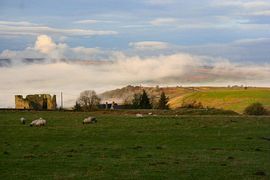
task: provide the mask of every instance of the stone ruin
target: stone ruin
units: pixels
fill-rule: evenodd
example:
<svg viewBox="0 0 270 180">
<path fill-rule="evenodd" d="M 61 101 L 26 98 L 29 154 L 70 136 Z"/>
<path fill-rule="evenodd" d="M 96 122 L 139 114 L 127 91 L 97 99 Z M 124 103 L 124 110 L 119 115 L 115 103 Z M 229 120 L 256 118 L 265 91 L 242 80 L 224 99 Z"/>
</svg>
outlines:
<svg viewBox="0 0 270 180">
<path fill-rule="evenodd" d="M 15 95 L 15 108 L 18 109 L 25 109 L 42 110 L 55 110 L 57 106 L 56 101 L 56 95 L 50 96 L 52 95 L 46 94 L 37 94 L 33 95 L 27 95 L 24 99 L 22 95 Z"/>
</svg>

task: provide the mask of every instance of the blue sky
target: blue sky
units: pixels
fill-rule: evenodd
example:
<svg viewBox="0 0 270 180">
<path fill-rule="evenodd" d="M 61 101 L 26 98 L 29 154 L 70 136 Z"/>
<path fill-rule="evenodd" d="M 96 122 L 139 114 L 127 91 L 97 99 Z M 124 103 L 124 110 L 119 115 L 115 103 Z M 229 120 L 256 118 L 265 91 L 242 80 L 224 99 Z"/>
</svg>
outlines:
<svg viewBox="0 0 270 180">
<path fill-rule="evenodd" d="M 76 94 L 85 89 L 94 89 L 101 92 L 110 88 L 115 88 L 130 84 L 163 85 L 213 85 L 244 84 L 258 86 L 269 86 L 270 66 L 270 0 L 264 0 L 157 0 L 48 0 L 44 1 L 32 0 L 0 0 L 0 83 L 8 85 L 1 88 L 0 107 L 12 104 L 12 98 L 4 100 L 6 95 L 46 92 L 57 93 L 63 90 Z M 92 77 L 95 73 L 101 75 L 99 81 Z M 24 74 L 19 78 L 16 74 Z M 110 76 L 109 80 L 105 79 Z"/>
<path fill-rule="evenodd" d="M 53 37 L 58 41 L 59 36 L 65 37 L 65 41 L 71 46 L 78 46 L 95 47 L 124 50 L 129 49 L 129 42 L 152 41 L 159 41 L 181 46 L 193 46 L 215 44 L 228 44 L 245 39 L 254 40 L 258 47 L 257 39 L 266 39 L 270 38 L 270 2 L 266 0 L 253 1 L 249 0 L 207 0 L 197 1 L 193 0 L 189 1 L 177 0 L 130 0 L 126 1 L 122 0 L 93 0 L 89 1 L 85 0 L 48 0 L 44 1 L 30 0 L 1 0 L 0 5 L 0 21 L 11 22 L 28 22 L 30 27 L 32 27 L 31 23 L 37 26 L 45 26 L 51 28 L 60 29 L 60 33 L 55 33 L 48 31 L 40 31 L 36 30 L 33 34 L 21 35 L 16 31 L 20 31 L 20 27 L 11 35 L 5 32 L 6 26 L 0 28 L 0 42 L 1 40 L 0 51 L 11 49 L 16 50 L 23 49 L 34 43 L 37 35 L 45 33 Z M 102 35 L 82 35 L 78 33 L 74 35 L 66 33 L 61 34 L 62 29 L 68 29 L 104 31 L 112 31 L 116 34 Z M 264 62 L 270 61 L 268 54 L 257 54 L 253 60 Z M 227 50 L 223 55 L 221 52 L 220 56 L 231 57 Z M 269 43 L 264 43 L 261 48 L 269 48 Z"/>
</svg>

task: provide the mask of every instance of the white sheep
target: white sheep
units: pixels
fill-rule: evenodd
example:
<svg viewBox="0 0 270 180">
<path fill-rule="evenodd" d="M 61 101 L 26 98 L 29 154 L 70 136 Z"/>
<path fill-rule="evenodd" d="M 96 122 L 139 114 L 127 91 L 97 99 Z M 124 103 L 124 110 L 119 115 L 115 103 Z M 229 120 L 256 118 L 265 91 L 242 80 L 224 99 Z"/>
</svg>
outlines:
<svg viewBox="0 0 270 180">
<path fill-rule="evenodd" d="M 24 124 L 26 123 L 26 119 L 23 117 L 21 117 L 20 120 L 21 123 Z"/>
<path fill-rule="evenodd" d="M 42 120 L 38 120 L 36 124 L 36 126 L 45 126 L 46 124 L 46 120 L 40 119 Z"/>
<path fill-rule="evenodd" d="M 138 113 L 137 112 L 136 117 L 141 118 L 143 117 L 143 115 Z"/>
<path fill-rule="evenodd" d="M 87 117 L 89 118 L 85 118 L 83 121 L 83 124 L 87 124 L 96 123 L 97 121 L 95 117 Z"/>
<path fill-rule="evenodd" d="M 47 125 L 46 124 L 46 120 L 45 120 L 41 118 L 38 119 L 31 122 L 30 126 L 37 126 L 38 127 Z"/>
</svg>

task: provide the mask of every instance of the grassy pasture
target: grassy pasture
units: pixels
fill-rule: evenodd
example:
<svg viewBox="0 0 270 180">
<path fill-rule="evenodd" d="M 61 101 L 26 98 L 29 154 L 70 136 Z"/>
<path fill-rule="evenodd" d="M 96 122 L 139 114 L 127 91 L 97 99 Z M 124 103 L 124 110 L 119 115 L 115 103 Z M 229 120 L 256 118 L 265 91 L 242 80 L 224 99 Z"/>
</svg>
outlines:
<svg viewBox="0 0 270 180">
<path fill-rule="evenodd" d="M 116 114 L 61 112 L 0 112 L 0 179 L 132 179 L 270 179 L 270 117 L 221 116 L 164 116 L 137 118 L 132 114 Z M 46 127 L 37 128 L 19 124 L 19 120 L 22 116 L 28 119 L 28 123 L 33 119 L 41 117 L 47 119 L 48 123 Z M 98 123 L 90 125 L 82 125 L 82 119 L 92 114 L 97 117 Z"/>
<path fill-rule="evenodd" d="M 240 88 L 212 88 L 204 90 L 205 89 L 203 89 L 196 92 L 190 93 L 171 100 L 171 104 L 173 108 L 178 107 L 184 102 L 190 102 L 194 101 L 201 102 L 206 108 L 206 106 L 218 108 L 235 111 L 239 113 L 242 113 L 246 107 L 253 103 L 258 102 L 262 103 L 266 108 L 270 110 L 270 89 L 268 88 L 249 88 L 245 90 L 246 89 Z"/>
<path fill-rule="evenodd" d="M 153 87 L 135 87 L 130 86 L 106 92 L 100 95 L 105 99 L 110 99 L 109 102 L 113 100 L 117 102 L 122 99 L 122 101 L 128 99 L 131 101 L 135 93 L 141 93 L 143 89 L 148 93 L 149 97 L 156 97 L 155 101 L 158 101 L 162 90 L 169 98 L 170 109 L 177 109 L 182 106 L 183 103 L 187 102 L 187 103 L 195 101 L 200 102 L 206 107 L 207 106 L 212 108 L 230 110 L 236 111 L 239 113 L 243 113 L 244 109 L 251 104 L 257 102 L 263 104 L 266 108 L 270 110 L 270 88 L 258 87 L 249 87 L 246 89 L 243 87 L 209 87 L 205 86 L 197 87 L 163 87 L 159 88 Z"/>
</svg>

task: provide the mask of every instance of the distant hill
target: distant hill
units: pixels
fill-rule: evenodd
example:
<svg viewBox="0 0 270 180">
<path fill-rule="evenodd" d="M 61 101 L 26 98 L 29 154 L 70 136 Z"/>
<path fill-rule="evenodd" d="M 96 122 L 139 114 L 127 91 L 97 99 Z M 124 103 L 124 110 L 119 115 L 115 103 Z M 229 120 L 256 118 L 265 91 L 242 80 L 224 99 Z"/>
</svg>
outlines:
<svg viewBox="0 0 270 180">
<path fill-rule="evenodd" d="M 220 108 L 228 110 L 233 110 L 237 112 L 243 112 L 244 108 L 250 104 L 254 102 L 259 102 L 263 104 L 268 109 L 270 109 L 270 88 L 254 88 L 232 87 L 233 88 L 225 87 L 157 87 L 126 86 L 120 89 L 117 89 L 105 92 L 99 95 L 103 102 L 110 102 L 114 101 L 120 104 L 131 103 L 135 93 L 141 93 L 144 88 L 152 101 L 156 104 L 162 91 L 170 98 L 169 103 L 171 108 L 174 109 L 181 107 L 184 103 L 199 102 L 205 107 L 211 107 Z"/>
<path fill-rule="evenodd" d="M 210 89 L 206 91 L 196 92 L 189 94 L 185 95 L 180 101 L 175 102 L 175 104 L 180 104 L 184 102 L 188 103 L 189 102 L 195 101 L 200 102 L 205 106 L 214 107 L 220 108 L 228 110 L 233 110 L 240 113 L 249 105 L 255 102 L 259 102 L 263 104 L 266 108 L 270 110 L 270 88 L 250 88 L 246 89 L 240 88 L 210 88 Z"/>
<path fill-rule="evenodd" d="M 105 92 L 99 95 L 101 98 L 103 103 L 104 102 L 110 102 L 114 101 L 120 104 L 129 103 L 131 103 L 134 95 L 136 93 L 140 93 L 144 90 L 146 91 L 152 101 L 158 101 L 160 95 L 163 90 L 170 99 L 171 99 L 193 92 L 192 88 L 172 87 L 152 87 L 132 86 L 127 86 L 120 89 L 117 89 Z"/>
</svg>

